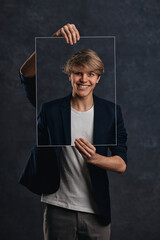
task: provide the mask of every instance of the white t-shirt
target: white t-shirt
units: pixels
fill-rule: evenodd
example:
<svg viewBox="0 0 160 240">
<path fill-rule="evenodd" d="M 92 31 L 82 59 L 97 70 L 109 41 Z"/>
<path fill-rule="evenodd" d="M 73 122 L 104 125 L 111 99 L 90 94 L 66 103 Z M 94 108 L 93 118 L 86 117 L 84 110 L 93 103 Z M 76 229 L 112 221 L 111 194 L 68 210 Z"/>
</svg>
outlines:
<svg viewBox="0 0 160 240">
<path fill-rule="evenodd" d="M 71 146 L 66 146 L 62 147 L 60 158 L 61 166 L 61 175 L 60 186 L 57 192 L 52 194 L 46 195 L 42 195 L 41 200 L 43 202 L 65 208 L 84 212 L 95 213 L 99 213 L 95 202 L 93 198 L 91 181 L 87 165 L 85 161 L 79 152 L 74 146 L 75 146 L 74 142 L 76 138 L 82 137 L 91 143 L 93 143 L 94 111 L 94 105 L 92 108 L 84 112 L 80 112 L 72 108 L 71 109 Z"/>
</svg>

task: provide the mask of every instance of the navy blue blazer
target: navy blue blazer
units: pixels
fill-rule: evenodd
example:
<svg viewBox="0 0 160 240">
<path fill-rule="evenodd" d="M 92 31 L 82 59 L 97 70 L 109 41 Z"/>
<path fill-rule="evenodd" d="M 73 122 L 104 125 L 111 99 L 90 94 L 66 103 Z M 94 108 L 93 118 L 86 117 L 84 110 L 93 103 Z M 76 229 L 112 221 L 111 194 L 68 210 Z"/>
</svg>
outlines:
<svg viewBox="0 0 160 240">
<path fill-rule="evenodd" d="M 58 145 L 71 145 L 71 109 L 70 104 L 71 94 L 67 96 L 47 103 L 42 104 L 38 118 L 38 144 L 47 146 L 34 146 L 23 170 L 20 177 L 19 182 L 28 188 L 28 189 L 37 194 L 48 194 L 56 192 L 58 190 L 60 182 L 60 155 L 62 147 Z M 116 105 L 113 103 L 93 95 L 94 99 L 94 138 L 93 142 L 96 147 L 96 152 L 104 156 L 108 156 L 108 147 L 103 144 L 113 144 L 109 146 L 112 155 L 118 155 L 127 163 L 127 145 L 126 147 L 127 134 L 124 125 L 120 106 Z M 109 188 L 109 184 L 107 171 L 92 164 L 87 163 L 91 179 L 93 196 L 97 204 L 104 223 L 106 225 L 111 222 Z M 30 87 L 34 79 L 30 80 L 25 79 L 21 76 L 27 95 L 32 103 L 34 103 L 29 96 L 35 96 L 30 90 L 35 91 Z M 56 145 L 56 147 L 51 147 L 47 145 Z M 114 114 L 116 109 L 116 115 Z"/>
</svg>

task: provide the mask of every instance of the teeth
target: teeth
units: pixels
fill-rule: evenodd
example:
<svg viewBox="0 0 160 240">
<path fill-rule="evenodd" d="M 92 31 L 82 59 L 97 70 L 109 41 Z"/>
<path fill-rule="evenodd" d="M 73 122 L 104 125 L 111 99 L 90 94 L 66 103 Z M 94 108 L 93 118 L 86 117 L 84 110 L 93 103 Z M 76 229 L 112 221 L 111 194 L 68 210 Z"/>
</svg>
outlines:
<svg viewBox="0 0 160 240">
<path fill-rule="evenodd" d="M 88 86 L 79 85 L 80 88 L 87 88 Z"/>
</svg>

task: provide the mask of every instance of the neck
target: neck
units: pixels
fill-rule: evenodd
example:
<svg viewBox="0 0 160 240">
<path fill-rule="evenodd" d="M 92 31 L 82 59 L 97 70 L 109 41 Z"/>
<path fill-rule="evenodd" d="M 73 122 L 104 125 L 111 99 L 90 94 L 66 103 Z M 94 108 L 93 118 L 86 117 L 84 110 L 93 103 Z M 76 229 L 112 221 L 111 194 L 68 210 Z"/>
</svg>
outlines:
<svg viewBox="0 0 160 240">
<path fill-rule="evenodd" d="M 76 95 L 75 96 L 72 92 L 71 103 L 71 107 L 77 110 L 78 111 L 82 111 L 80 112 L 87 111 L 92 107 L 94 102 L 93 99 L 93 94 L 90 95 L 85 97 L 80 97 Z"/>
</svg>

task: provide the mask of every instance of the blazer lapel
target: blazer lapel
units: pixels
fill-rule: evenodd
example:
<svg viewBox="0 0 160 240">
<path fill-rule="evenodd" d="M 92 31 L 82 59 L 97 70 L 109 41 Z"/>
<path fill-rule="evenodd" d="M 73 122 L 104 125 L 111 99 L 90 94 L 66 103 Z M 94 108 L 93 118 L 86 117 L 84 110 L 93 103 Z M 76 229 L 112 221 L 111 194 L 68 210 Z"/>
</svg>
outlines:
<svg viewBox="0 0 160 240">
<path fill-rule="evenodd" d="M 67 96 L 61 106 L 61 113 L 63 126 L 64 134 L 64 145 L 71 145 L 71 111 L 70 102 L 72 94 L 71 94 Z"/>
<path fill-rule="evenodd" d="M 93 94 L 94 100 L 94 137 L 93 144 L 96 145 L 104 145 L 111 144 L 110 139 L 110 135 L 109 131 L 111 123 L 110 117 L 111 119 L 111 117 L 109 113 L 105 107 L 103 100 L 97 97 Z"/>
</svg>

